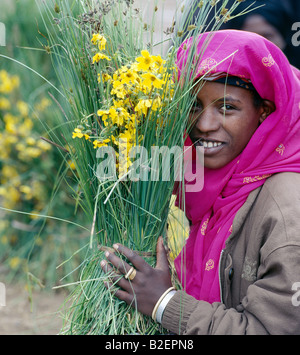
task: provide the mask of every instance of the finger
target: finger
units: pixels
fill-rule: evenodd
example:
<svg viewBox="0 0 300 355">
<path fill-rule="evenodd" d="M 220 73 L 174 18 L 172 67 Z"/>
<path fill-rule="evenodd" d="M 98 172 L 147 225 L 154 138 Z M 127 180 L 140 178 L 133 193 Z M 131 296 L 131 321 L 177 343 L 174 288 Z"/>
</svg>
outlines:
<svg viewBox="0 0 300 355">
<path fill-rule="evenodd" d="M 122 301 L 126 302 L 129 305 L 135 306 L 135 297 L 127 292 L 123 290 L 117 289 L 112 282 L 104 282 L 105 286 L 110 292 L 111 294 L 115 296 Z"/>
<path fill-rule="evenodd" d="M 105 255 L 107 259 L 112 265 L 116 267 L 116 269 L 120 271 L 122 273 L 120 274 L 126 275 L 130 269 L 131 267 L 127 262 L 119 258 L 115 253 L 111 253 L 107 251 L 106 250 Z"/>
<path fill-rule="evenodd" d="M 116 272 L 109 264 L 106 260 L 102 260 L 100 264 L 102 269 L 105 273 L 107 273 L 108 278 L 112 280 L 110 281 L 105 281 L 105 283 L 107 282 L 111 284 L 112 285 L 117 285 L 127 291 L 130 291 L 130 288 L 127 281 L 124 278 L 124 276 Z"/>
<path fill-rule="evenodd" d="M 108 264 L 106 260 L 102 260 L 100 263 L 102 270 L 107 274 L 112 274 L 113 270 L 111 266 Z"/>
<path fill-rule="evenodd" d="M 118 282 L 122 275 L 117 273 L 106 260 L 102 260 L 100 264 L 102 269 L 106 274 L 107 278 L 108 278 L 114 281 L 114 283 Z"/>
<path fill-rule="evenodd" d="M 163 239 L 164 238 L 160 237 L 159 236 L 156 248 L 157 254 L 157 261 L 156 268 L 158 269 L 165 270 L 169 268 L 169 264 L 167 254 L 164 246 Z"/>
<path fill-rule="evenodd" d="M 142 257 L 132 250 L 120 244 L 114 244 L 113 246 L 115 250 L 116 250 L 127 258 L 133 265 L 136 269 L 141 271 L 149 266 Z"/>
</svg>

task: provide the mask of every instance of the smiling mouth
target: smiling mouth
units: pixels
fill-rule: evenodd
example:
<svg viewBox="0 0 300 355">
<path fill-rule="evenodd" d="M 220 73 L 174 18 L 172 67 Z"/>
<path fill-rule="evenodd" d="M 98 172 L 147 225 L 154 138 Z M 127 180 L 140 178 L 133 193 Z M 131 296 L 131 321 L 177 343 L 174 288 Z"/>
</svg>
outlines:
<svg viewBox="0 0 300 355">
<path fill-rule="evenodd" d="M 196 146 L 200 146 L 209 149 L 213 148 L 217 148 L 225 144 L 224 142 L 208 140 L 202 138 L 198 140 L 194 143 Z"/>
</svg>

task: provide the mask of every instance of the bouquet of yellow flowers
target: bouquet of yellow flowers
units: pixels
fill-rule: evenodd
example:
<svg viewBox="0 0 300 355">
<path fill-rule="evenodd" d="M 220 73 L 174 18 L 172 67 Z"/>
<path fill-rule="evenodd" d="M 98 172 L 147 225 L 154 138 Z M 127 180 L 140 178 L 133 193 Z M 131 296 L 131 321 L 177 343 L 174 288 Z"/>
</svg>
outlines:
<svg viewBox="0 0 300 355">
<path fill-rule="evenodd" d="M 87 140 L 93 144 L 93 149 L 111 146 L 116 153 L 116 172 L 119 178 L 123 179 L 129 172 L 134 160 L 129 158 L 129 154 L 133 147 L 138 147 L 145 139 L 144 135 L 147 122 L 148 113 L 155 114 L 156 128 L 158 131 L 163 123 L 164 119 L 160 114 L 170 102 L 173 96 L 174 86 L 173 77 L 174 73 L 166 66 L 166 61 L 162 59 L 160 55 L 150 55 L 147 50 L 142 50 L 141 55 L 133 62 L 123 66 L 117 69 L 112 73 L 105 71 L 98 67 L 98 81 L 104 92 L 109 93 L 105 103 L 97 112 L 97 116 L 101 118 L 102 125 L 98 131 L 91 129 L 90 125 L 83 122 L 75 128 L 72 137 Z M 106 47 L 106 40 L 104 36 L 99 34 L 93 34 L 92 43 L 98 47 L 102 52 L 97 52 L 93 58 L 93 63 L 99 63 L 101 60 L 110 61 L 110 57 L 103 53 Z M 116 178 L 117 176 L 113 174 L 110 178 Z"/>
<path fill-rule="evenodd" d="M 161 334 L 166 332 L 149 317 L 144 316 L 113 297 L 111 290 L 107 290 L 104 283 L 110 275 L 103 274 L 100 264 L 104 252 L 115 243 L 123 244 L 144 256 L 151 265 L 155 265 L 155 249 L 158 237 L 162 236 L 167 240 L 167 223 L 171 199 L 175 181 L 181 181 L 183 174 L 183 149 L 188 116 L 193 102 L 193 80 L 178 82 L 175 64 L 176 51 L 184 35 L 188 36 L 191 29 L 199 32 L 203 29 L 201 16 L 206 18 L 208 11 L 216 11 L 214 3 L 201 1 L 196 7 L 200 12 L 197 23 L 187 26 L 193 17 L 188 14 L 182 28 L 175 29 L 174 21 L 168 30 L 172 44 L 166 56 L 154 54 L 156 48 L 152 38 L 152 26 L 146 26 L 133 0 L 79 1 L 58 0 L 54 3 L 47 2 L 48 17 L 45 21 L 46 26 L 54 25 L 49 34 L 49 46 L 61 84 L 59 102 L 62 112 L 63 122 L 53 137 L 68 150 L 68 158 L 75 164 L 74 177 L 78 181 L 77 202 L 85 212 L 91 224 L 87 254 L 81 265 L 80 279 L 74 284 L 75 288 L 70 296 L 62 334 Z M 227 1 L 223 1 L 218 13 L 220 20 L 222 12 L 228 17 L 231 11 L 224 12 Z M 145 44 L 145 34 L 151 36 L 150 44 Z M 191 60 L 187 65 L 190 71 L 195 63 Z M 215 22 L 220 25 L 222 21 Z"/>
</svg>

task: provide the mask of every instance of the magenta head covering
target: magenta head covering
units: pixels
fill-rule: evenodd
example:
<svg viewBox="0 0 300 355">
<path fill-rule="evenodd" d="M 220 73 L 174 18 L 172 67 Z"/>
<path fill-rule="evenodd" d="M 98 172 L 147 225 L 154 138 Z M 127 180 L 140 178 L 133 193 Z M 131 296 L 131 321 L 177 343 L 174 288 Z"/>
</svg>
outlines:
<svg viewBox="0 0 300 355">
<path fill-rule="evenodd" d="M 178 51 L 177 58 L 177 65 L 179 72 L 179 78 L 184 79 L 190 76 L 185 73 L 191 47 L 196 45 L 195 57 L 198 61 L 195 69 L 196 77 L 200 78 L 205 74 L 210 77 L 225 73 L 231 76 L 236 76 L 251 82 L 261 97 L 275 103 L 276 109 L 258 128 L 241 154 L 224 167 L 214 170 L 204 168 L 204 188 L 200 192 L 185 192 L 186 216 L 192 221 L 192 225 L 189 237 L 184 248 L 175 261 L 177 273 L 186 291 L 197 299 L 212 302 L 220 301 L 220 289 L 218 268 L 221 251 L 225 248 L 225 243 L 232 231 L 232 223 L 237 212 L 245 202 L 250 192 L 262 185 L 270 175 L 282 172 L 300 172 L 300 72 L 290 65 L 284 54 L 275 45 L 259 35 L 242 31 L 226 30 L 201 35 L 196 39 L 190 38 L 183 43 Z M 188 138 L 186 145 L 191 144 Z"/>
</svg>

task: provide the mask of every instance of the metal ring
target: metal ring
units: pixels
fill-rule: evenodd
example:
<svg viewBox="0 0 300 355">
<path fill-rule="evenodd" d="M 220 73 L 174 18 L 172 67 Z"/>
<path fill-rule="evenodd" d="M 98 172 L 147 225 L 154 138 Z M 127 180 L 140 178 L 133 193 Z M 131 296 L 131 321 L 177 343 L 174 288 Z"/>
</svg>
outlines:
<svg viewBox="0 0 300 355">
<path fill-rule="evenodd" d="M 132 266 L 125 276 L 125 279 L 129 279 L 131 281 L 135 278 L 136 274 L 136 269 L 133 267 Z"/>
</svg>

